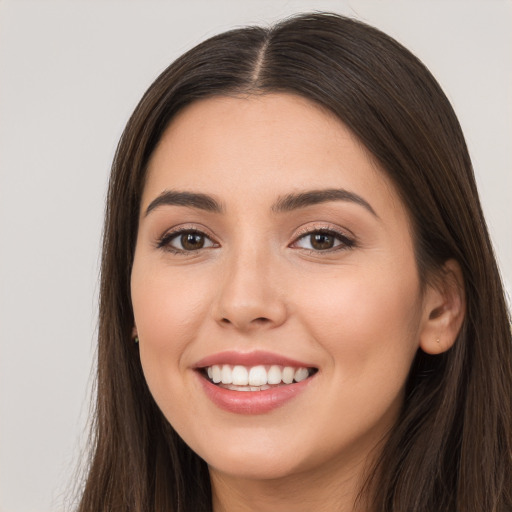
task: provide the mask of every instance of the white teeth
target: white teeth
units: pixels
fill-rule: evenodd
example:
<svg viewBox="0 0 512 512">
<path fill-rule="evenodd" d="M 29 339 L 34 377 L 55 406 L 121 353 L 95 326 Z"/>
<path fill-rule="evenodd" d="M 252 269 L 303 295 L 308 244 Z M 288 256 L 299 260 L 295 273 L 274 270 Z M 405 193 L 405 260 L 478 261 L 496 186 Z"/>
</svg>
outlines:
<svg viewBox="0 0 512 512">
<path fill-rule="evenodd" d="M 278 366 L 274 365 L 270 367 L 270 368 L 267 375 L 267 383 L 270 384 L 280 384 L 282 379 L 282 372 L 280 367 Z"/>
<path fill-rule="evenodd" d="M 249 383 L 249 374 L 247 370 L 244 366 L 236 365 L 238 366 L 234 366 L 232 373 L 232 384 L 242 386 L 247 386 Z"/>
<path fill-rule="evenodd" d="M 254 391 L 263 391 L 267 389 L 270 389 L 270 386 L 266 385 L 260 386 L 240 386 L 234 385 L 230 384 L 232 385 L 222 385 L 227 389 L 237 391 L 249 392 Z"/>
<path fill-rule="evenodd" d="M 294 377 L 294 379 L 296 382 L 300 382 L 308 378 L 309 374 L 308 370 L 305 368 L 298 368 L 295 372 Z"/>
<path fill-rule="evenodd" d="M 216 384 L 220 384 L 229 389 L 244 391 L 259 391 L 267 389 L 272 385 L 286 384 L 290 384 L 294 382 L 300 382 L 306 379 L 310 376 L 310 369 L 303 367 L 298 368 L 287 366 L 283 367 L 278 365 L 265 366 L 259 365 L 252 367 L 247 367 L 240 365 L 233 366 L 225 364 L 223 365 L 215 365 L 206 368 L 207 377 Z"/>
<path fill-rule="evenodd" d="M 286 384 L 291 384 L 293 381 L 295 373 L 295 369 L 291 367 L 284 367 L 282 374 L 282 381 Z"/>
<path fill-rule="evenodd" d="M 211 367 L 212 371 L 212 375 L 211 380 L 212 378 L 213 382 L 217 384 L 221 382 L 222 378 L 221 368 L 219 365 L 215 365 Z"/>
<path fill-rule="evenodd" d="M 252 386 L 261 386 L 267 384 L 267 372 L 264 366 L 255 366 L 250 369 L 249 374 L 249 384 Z"/>
<path fill-rule="evenodd" d="M 232 384 L 232 370 L 230 366 L 228 365 L 224 365 L 222 366 L 221 375 L 221 382 L 224 384 Z"/>
</svg>

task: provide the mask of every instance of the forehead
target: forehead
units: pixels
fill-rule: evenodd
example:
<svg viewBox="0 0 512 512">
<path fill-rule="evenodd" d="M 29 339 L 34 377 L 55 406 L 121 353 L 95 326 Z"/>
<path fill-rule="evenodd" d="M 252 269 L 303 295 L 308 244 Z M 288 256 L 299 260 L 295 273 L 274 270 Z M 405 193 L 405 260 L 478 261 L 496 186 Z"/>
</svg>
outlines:
<svg viewBox="0 0 512 512">
<path fill-rule="evenodd" d="M 302 97 L 290 94 L 268 94 L 243 97 L 215 97 L 197 101 L 180 112 L 170 123 L 150 160 L 143 199 L 146 204 L 155 196 L 168 189 L 201 191 L 228 200 L 253 194 L 254 200 L 305 189 L 340 188 L 348 189 L 357 194 L 369 196 L 376 202 L 390 202 L 396 207 L 403 207 L 392 184 L 383 171 L 377 166 L 361 143 L 341 121 L 325 109 Z"/>
</svg>

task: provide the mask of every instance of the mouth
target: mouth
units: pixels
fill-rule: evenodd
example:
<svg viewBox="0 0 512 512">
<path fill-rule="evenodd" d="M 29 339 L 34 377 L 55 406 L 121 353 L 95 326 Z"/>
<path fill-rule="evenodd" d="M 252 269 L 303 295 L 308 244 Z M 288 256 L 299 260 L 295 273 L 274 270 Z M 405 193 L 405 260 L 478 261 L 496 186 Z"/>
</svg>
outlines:
<svg viewBox="0 0 512 512">
<path fill-rule="evenodd" d="M 201 376 L 220 388 L 234 391 L 251 392 L 259 392 L 268 390 L 274 388 L 283 387 L 302 382 L 313 376 L 318 370 L 313 367 L 293 366 L 271 365 L 260 365 L 250 366 L 226 364 L 214 364 L 214 365 L 198 368 Z"/>
<path fill-rule="evenodd" d="M 218 407 L 230 413 L 249 415 L 266 414 L 286 404 L 294 402 L 311 388 L 319 369 L 302 361 L 293 359 L 279 354 L 256 350 L 251 352 L 227 351 L 211 355 L 197 362 L 194 368 L 201 384 L 201 388 L 209 399 Z"/>
</svg>

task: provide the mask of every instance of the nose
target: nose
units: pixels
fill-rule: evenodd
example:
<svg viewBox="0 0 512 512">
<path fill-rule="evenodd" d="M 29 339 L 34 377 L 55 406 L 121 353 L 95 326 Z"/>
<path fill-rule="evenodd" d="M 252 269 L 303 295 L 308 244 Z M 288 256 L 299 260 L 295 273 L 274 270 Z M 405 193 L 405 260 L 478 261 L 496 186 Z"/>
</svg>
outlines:
<svg viewBox="0 0 512 512">
<path fill-rule="evenodd" d="M 277 277 L 278 271 L 272 263 L 272 258 L 261 254 L 256 250 L 248 250 L 242 254 L 233 255 L 232 259 L 226 262 L 220 276 L 220 284 L 217 297 L 213 308 L 216 321 L 223 327 L 230 327 L 242 331 L 250 331 L 265 328 L 272 328 L 277 327 L 285 322 L 287 314 L 286 303 L 283 290 Z"/>
</svg>

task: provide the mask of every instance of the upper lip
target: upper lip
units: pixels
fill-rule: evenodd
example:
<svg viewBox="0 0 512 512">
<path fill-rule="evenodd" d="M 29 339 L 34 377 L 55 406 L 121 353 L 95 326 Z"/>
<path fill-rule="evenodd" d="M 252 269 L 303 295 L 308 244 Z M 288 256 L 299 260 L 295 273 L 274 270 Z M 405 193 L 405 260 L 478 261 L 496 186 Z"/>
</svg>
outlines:
<svg viewBox="0 0 512 512">
<path fill-rule="evenodd" d="M 240 352 L 236 351 L 225 351 L 205 357 L 194 364 L 194 368 L 205 368 L 215 365 L 226 364 L 246 366 L 249 367 L 259 365 L 273 365 L 309 368 L 313 368 L 313 365 L 281 355 L 265 351 Z"/>
</svg>

